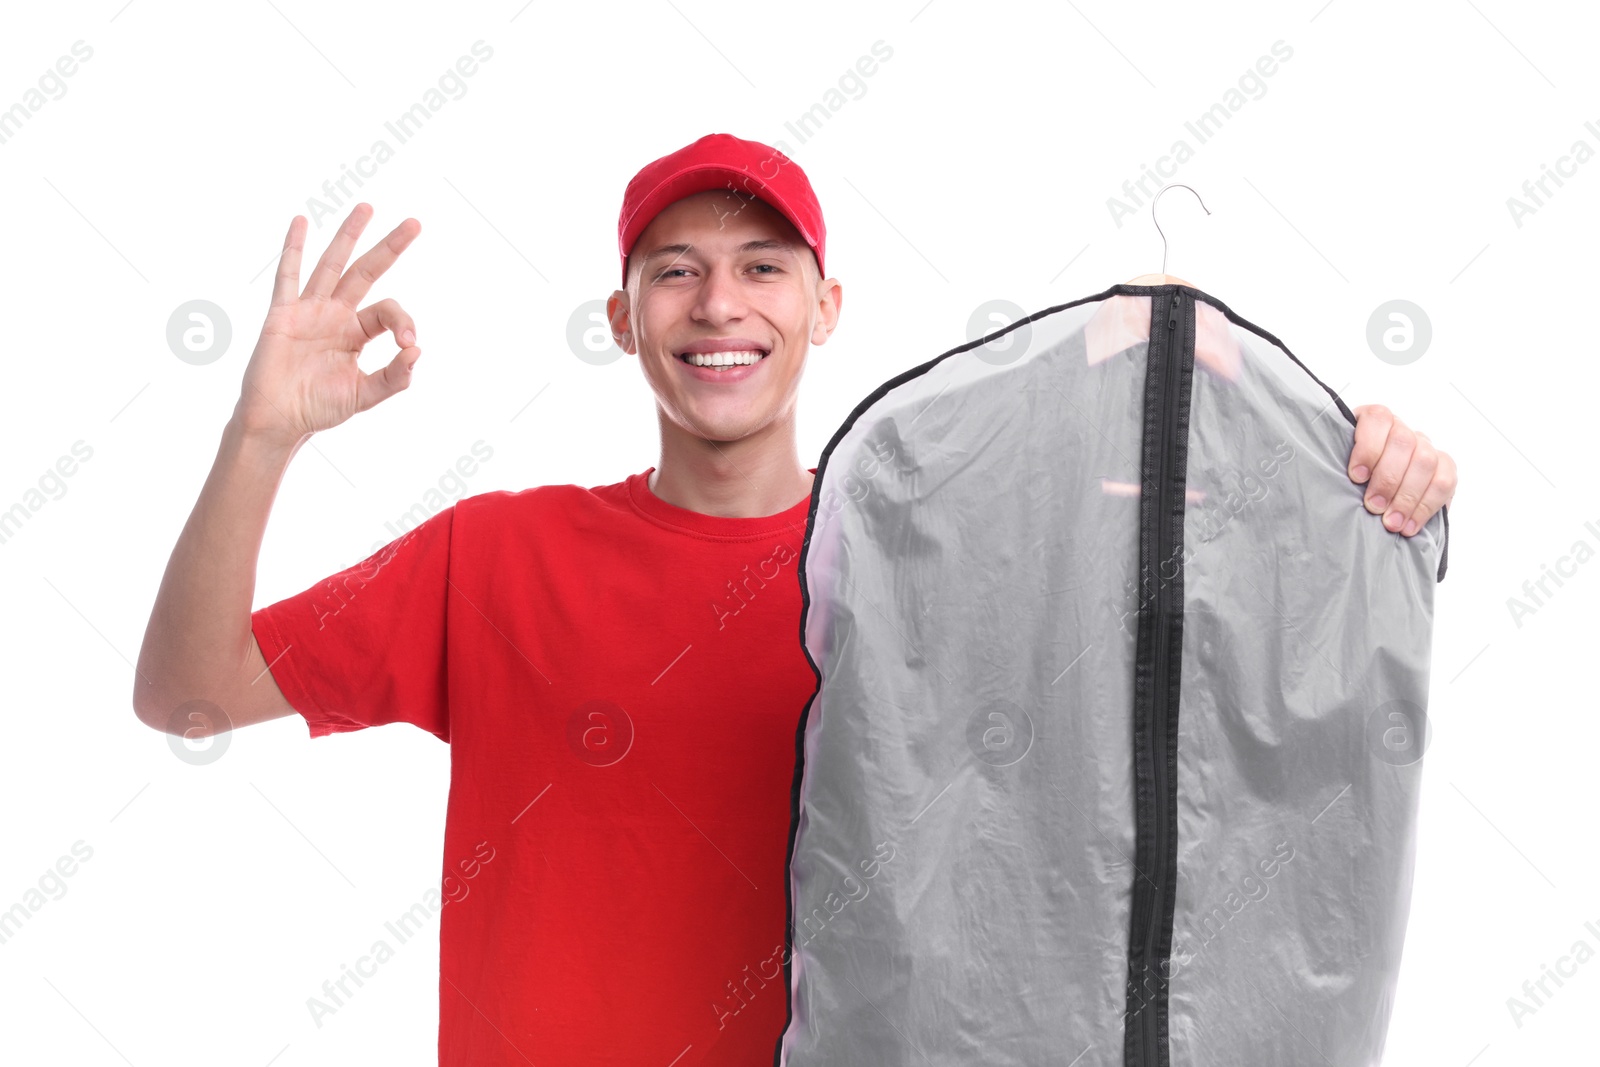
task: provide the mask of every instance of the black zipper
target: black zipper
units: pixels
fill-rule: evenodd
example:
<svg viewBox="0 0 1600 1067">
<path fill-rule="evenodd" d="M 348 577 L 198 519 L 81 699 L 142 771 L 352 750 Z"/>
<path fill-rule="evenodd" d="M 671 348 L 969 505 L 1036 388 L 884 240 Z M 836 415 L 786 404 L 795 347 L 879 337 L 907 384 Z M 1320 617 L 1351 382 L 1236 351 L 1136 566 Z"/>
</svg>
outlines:
<svg viewBox="0 0 1600 1067">
<path fill-rule="evenodd" d="M 1189 404 L 1193 364 L 1193 298 L 1175 289 L 1166 300 L 1161 293 L 1152 296 L 1152 334 L 1147 367 L 1145 465 L 1156 472 L 1153 485 L 1147 477 L 1141 497 L 1141 609 L 1136 661 L 1134 760 L 1136 791 L 1136 873 L 1132 899 L 1129 950 L 1129 999 L 1125 1039 L 1125 1067 L 1170 1067 L 1167 1037 L 1168 987 L 1166 964 L 1170 956 L 1175 895 L 1175 746 L 1181 665 L 1183 586 L 1183 534 Z"/>
</svg>

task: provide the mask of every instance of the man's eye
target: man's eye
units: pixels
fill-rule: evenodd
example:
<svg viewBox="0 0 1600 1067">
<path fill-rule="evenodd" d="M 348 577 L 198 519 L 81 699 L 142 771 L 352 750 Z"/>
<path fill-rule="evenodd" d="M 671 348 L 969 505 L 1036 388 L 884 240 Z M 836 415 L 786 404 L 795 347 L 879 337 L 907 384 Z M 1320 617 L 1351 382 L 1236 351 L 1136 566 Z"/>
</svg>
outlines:
<svg viewBox="0 0 1600 1067">
<path fill-rule="evenodd" d="M 682 272 L 686 272 L 686 268 L 669 268 L 658 275 L 658 279 L 665 278 L 672 274 Z"/>
<path fill-rule="evenodd" d="M 759 270 L 763 268 L 767 268 L 774 272 L 780 271 L 780 268 L 773 264 L 757 264 L 754 269 Z"/>
</svg>

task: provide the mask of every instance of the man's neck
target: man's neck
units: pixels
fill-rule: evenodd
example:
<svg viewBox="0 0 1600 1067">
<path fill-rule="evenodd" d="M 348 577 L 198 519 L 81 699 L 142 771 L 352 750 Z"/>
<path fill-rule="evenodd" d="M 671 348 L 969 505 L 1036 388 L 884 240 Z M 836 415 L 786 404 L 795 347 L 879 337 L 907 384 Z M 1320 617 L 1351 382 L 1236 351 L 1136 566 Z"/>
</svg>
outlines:
<svg viewBox="0 0 1600 1067">
<path fill-rule="evenodd" d="M 814 476 L 799 460 L 792 419 L 769 427 L 760 434 L 734 442 L 712 442 L 684 435 L 676 425 L 663 426 L 661 458 L 650 477 L 650 491 L 665 502 L 699 513 L 721 517 L 762 517 L 787 510 L 809 496 Z"/>
</svg>

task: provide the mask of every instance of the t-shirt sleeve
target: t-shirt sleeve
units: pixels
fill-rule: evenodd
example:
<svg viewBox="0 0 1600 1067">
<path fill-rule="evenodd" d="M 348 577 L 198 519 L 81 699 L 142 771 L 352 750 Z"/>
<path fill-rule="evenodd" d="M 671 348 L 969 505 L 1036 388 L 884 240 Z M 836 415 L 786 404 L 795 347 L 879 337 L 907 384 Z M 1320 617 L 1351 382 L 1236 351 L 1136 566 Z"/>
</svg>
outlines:
<svg viewBox="0 0 1600 1067">
<path fill-rule="evenodd" d="M 457 507 L 452 504 L 353 566 L 331 576 L 300 593 L 253 612 L 252 629 L 272 675 L 289 703 L 305 718 L 312 738 L 394 722 L 409 722 L 449 742 L 446 631 L 451 549 Z"/>
</svg>

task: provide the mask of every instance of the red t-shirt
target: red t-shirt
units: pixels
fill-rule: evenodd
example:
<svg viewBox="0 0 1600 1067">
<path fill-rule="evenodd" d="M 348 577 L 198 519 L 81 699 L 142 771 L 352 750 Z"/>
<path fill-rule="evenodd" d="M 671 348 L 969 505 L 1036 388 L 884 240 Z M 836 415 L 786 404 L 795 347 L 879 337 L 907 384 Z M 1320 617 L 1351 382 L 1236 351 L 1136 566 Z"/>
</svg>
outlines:
<svg viewBox="0 0 1600 1067">
<path fill-rule="evenodd" d="M 784 1022 L 786 998 L 782 980 L 787 837 L 798 718 L 817 681 L 799 642 L 800 593 L 796 570 L 810 498 L 762 518 L 718 518 L 670 505 L 648 489 L 651 468 L 610 486 L 555 485 L 468 497 L 421 523 L 363 562 L 253 615 L 253 632 L 286 699 L 305 717 L 312 736 L 409 721 L 451 744 L 441 917 L 439 1063 L 444 1067 L 679 1067 L 770 1063 Z"/>
</svg>

